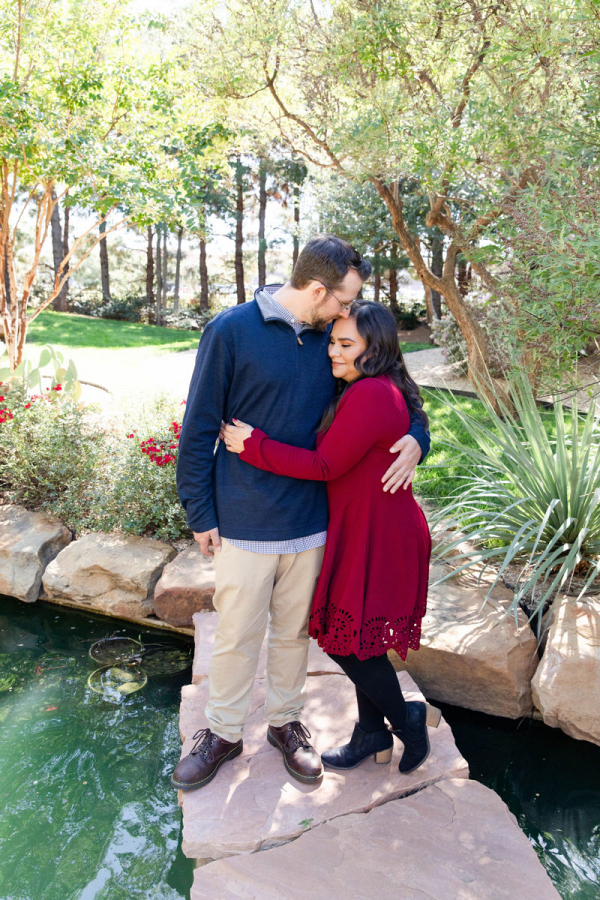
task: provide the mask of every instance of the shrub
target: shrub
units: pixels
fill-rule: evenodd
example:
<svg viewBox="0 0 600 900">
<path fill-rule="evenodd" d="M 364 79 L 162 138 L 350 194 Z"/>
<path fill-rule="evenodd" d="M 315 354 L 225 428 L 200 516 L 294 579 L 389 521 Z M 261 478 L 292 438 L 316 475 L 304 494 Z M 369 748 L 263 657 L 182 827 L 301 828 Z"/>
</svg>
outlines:
<svg viewBox="0 0 600 900">
<path fill-rule="evenodd" d="M 0 396 L 0 457 L 3 463 L 0 472 L 0 488 L 11 502 L 20 503 L 28 507 L 51 507 L 66 496 L 76 496 L 84 505 L 87 486 L 94 481 L 95 470 L 100 461 L 102 442 L 98 433 L 91 424 L 89 414 L 69 396 L 62 393 L 62 386 L 58 384 L 39 395 L 23 396 L 18 389 Z"/>
<path fill-rule="evenodd" d="M 148 322 L 149 307 L 147 297 L 142 294 L 130 293 L 121 298 L 114 298 L 107 302 L 99 291 L 93 290 L 83 291 L 70 302 L 70 310 L 75 313 L 101 318 L 132 322 Z"/>
<path fill-rule="evenodd" d="M 594 416 L 593 403 L 582 423 L 575 407 L 569 419 L 565 418 L 562 405 L 556 400 L 551 416 L 543 417 L 536 405 L 532 390 L 525 376 L 517 374 L 510 379 L 511 395 L 516 411 L 516 416 L 498 400 L 502 415 L 497 415 L 488 403 L 489 426 L 462 411 L 457 403 L 454 408 L 475 446 L 459 441 L 451 430 L 443 427 L 444 442 L 470 471 L 450 504 L 433 516 L 432 524 L 444 521 L 444 528 L 461 532 L 459 537 L 445 539 L 435 551 L 442 558 L 466 539 L 476 544 L 476 550 L 453 558 L 466 560 L 457 571 L 474 566 L 481 567 L 480 577 L 492 563 L 498 567 L 487 597 L 510 567 L 518 566 L 514 588 L 512 609 L 521 603 L 532 616 L 538 614 L 538 635 L 541 629 L 541 616 L 561 590 L 572 588 L 575 578 L 581 578 L 579 597 L 584 595 L 600 571 L 600 430 Z M 442 397 L 442 401 L 452 406 L 452 401 Z"/>
<path fill-rule="evenodd" d="M 416 302 L 411 305 L 407 304 L 400 304 L 395 307 L 389 307 L 400 329 L 405 330 L 414 330 L 420 323 L 420 316 L 424 315 L 424 310 L 422 304 Z"/>
<path fill-rule="evenodd" d="M 123 530 L 127 533 L 152 535 L 167 541 L 189 535 L 185 515 L 177 497 L 175 475 L 180 425 L 174 414 L 173 401 L 160 397 L 148 408 L 141 408 L 136 414 L 136 428 L 132 431 L 131 416 L 127 431 L 120 422 L 110 420 L 98 409 L 77 404 L 57 386 L 43 394 L 23 398 L 18 390 L 0 393 L 0 494 L 5 501 L 21 504 L 29 508 L 43 508 L 60 519 L 75 532 Z"/>
</svg>

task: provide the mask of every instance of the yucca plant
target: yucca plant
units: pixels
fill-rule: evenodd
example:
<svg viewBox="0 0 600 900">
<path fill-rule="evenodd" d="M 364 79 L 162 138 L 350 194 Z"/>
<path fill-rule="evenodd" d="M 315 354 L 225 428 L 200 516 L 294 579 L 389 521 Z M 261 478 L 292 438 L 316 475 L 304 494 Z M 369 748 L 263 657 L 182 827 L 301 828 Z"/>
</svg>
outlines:
<svg viewBox="0 0 600 900">
<path fill-rule="evenodd" d="M 600 572 L 600 428 L 595 418 L 593 402 L 584 418 L 578 415 L 576 401 L 567 418 L 559 400 L 554 401 L 551 413 L 541 414 L 525 375 L 517 374 L 510 378 L 510 393 L 514 408 L 509 410 L 498 397 L 500 416 L 488 405 L 489 425 L 482 424 L 456 405 L 452 407 L 476 446 L 460 444 L 447 426 L 442 426 L 443 440 L 460 458 L 467 472 L 462 489 L 451 496 L 450 503 L 432 516 L 432 526 L 443 522 L 444 530 L 451 533 L 437 547 L 436 556 L 444 558 L 466 540 L 475 546 L 471 552 L 453 553 L 453 563 L 460 562 L 459 567 L 436 583 L 441 583 L 463 569 L 480 566 L 479 578 L 492 567 L 495 573 L 487 598 L 510 566 L 518 568 L 511 609 L 516 619 L 518 606 L 525 602 L 531 617 L 537 616 L 537 633 L 541 634 L 542 614 L 560 590 L 572 588 L 574 574 L 583 580 L 579 598 L 584 595 Z M 443 398 L 443 402 L 452 404 L 452 399 Z"/>
</svg>

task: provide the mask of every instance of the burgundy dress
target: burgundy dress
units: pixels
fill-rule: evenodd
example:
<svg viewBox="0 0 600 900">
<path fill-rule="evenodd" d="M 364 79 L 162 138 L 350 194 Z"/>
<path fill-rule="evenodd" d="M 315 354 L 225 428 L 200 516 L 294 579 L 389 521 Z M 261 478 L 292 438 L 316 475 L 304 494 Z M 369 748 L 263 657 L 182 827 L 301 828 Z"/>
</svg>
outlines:
<svg viewBox="0 0 600 900">
<path fill-rule="evenodd" d="M 241 459 L 267 471 L 300 479 L 328 481 L 329 524 L 323 564 L 314 596 L 308 631 L 325 651 L 339 655 L 355 654 L 361 661 L 393 649 L 405 660 L 408 648 L 419 649 L 422 618 L 425 614 L 431 541 L 424 514 L 412 495 L 411 488 L 384 493 L 381 479 L 393 459 L 388 449 L 409 430 L 409 414 L 401 391 L 385 376 L 362 379 L 349 387 L 340 402 L 330 429 L 318 438 L 314 452 L 273 441 L 256 428 L 245 442 Z"/>
</svg>

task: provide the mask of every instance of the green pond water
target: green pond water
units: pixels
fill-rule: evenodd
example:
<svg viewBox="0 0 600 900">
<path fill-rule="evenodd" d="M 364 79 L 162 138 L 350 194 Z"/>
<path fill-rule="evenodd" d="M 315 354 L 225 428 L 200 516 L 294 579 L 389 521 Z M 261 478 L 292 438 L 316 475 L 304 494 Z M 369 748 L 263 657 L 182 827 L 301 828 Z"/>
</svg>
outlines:
<svg viewBox="0 0 600 900">
<path fill-rule="evenodd" d="M 179 692 L 189 675 L 150 677 L 142 690 L 119 694 L 117 681 L 102 695 L 88 687 L 88 678 L 95 667 L 87 654 L 92 643 L 114 633 L 138 639 L 140 629 L 114 620 L 39 603 L 31 606 L 0 596 L 0 900 L 175 900 L 189 897 L 194 864 L 180 853 L 181 814 L 168 778 L 181 753 L 178 726 Z M 442 709 L 474 777 L 496 791 L 504 799 L 533 844 L 563 900 L 598 900 L 600 893 L 600 748 L 534 722 L 514 723 L 446 706 Z M 155 631 L 143 633 L 142 640 L 165 639 L 186 648 L 186 640 Z"/>
<path fill-rule="evenodd" d="M 137 638 L 141 630 L 113 619 L 74 612 L 46 604 L 27 605 L 2 596 L 0 606 L 0 899 L 7 900 L 177 900 L 188 897 L 193 875 L 193 862 L 183 856 L 180 848 L 181 814 L 168 776 L 180 757 L 181 744 L 178 729 L 178 709 L 181 684 L 190 680 L 188 671 L 184 676 L 150 677 L 144 689 L 128 695 L 111 691 L 108 699 L 90 689 L 86 681 L 95 668 L 87 653 L 92 643 L 115 632 Z M 163 638 L 186 647 L 185 639 L 152 630 L 146 640 Z"/>
</svg>

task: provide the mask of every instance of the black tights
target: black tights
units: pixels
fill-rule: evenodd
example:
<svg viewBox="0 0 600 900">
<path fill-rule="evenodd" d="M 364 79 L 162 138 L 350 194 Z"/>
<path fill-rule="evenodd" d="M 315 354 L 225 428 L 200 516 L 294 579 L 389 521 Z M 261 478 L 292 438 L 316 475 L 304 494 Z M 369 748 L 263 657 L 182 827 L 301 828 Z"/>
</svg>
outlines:
<svg viewBox="0 0 600 900">
<path fill-rule="evenodd" d="M 330 654 L 330 658 L 338 664 L 355 685 L 358 709 L 358 723 L 362 730 L 368 733 L 382 730 L 385 726 L 385 717 L 389 721 L 393 729 L 403 728 L 405 717 L 405 703 L 396 673 L 386 654 L 361 661 L 353 654 L 345 656 Z"/>
</svg>

